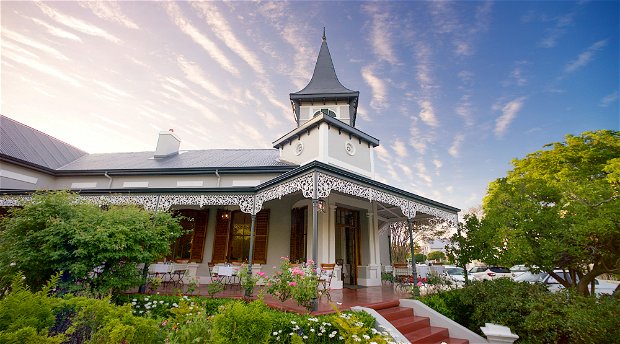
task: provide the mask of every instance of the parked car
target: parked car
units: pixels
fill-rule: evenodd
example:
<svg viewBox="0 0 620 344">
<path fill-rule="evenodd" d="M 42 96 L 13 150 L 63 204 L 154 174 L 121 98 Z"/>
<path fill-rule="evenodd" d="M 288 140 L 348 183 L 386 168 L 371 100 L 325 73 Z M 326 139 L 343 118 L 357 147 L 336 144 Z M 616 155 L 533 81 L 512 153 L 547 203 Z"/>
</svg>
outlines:
<svg viewBox="0 0 620 344">
<path fill-rule="evenodd" d="M 530 268 L 524 265 L 515 265 L 510 268 L 510 269 L 513 278 L 515 278 L 528 271 L 529 271 Z"/>
<path fill-rule="evenodd" d="M 512 274 L 509 268 L 499 266 L 495 266 L 487 267 L 484 266 L 480 267 L 474 267 L 469 270 L 469 273 L 471 277 L 471 280 L 490 280 L 498 278 L 512 278 Z"/>
<path fill-rule="evenodd" d="M 452 266 L 445 266 L 445 269 L 442 275 L 448 279 L 454 282 L 458 285 L 458 284 L 462 284 L 465 282 L 464 273 L 464 269 L 460 267 Z"/>
<path fill-rule="evenodd" d="M 545 284 L 551 292 L 556 292 L 564 288 L 564 286 L 548 273 L 544 272 L 536 273 L 529 271 L 513 279 L 518 282 L 539 283 Z M 607 294 L 612 295 L 618 284 L 612 282 L 598 279 L 595 279 L 595 294 L 598 295 Z M 555 273 L 568 280 L 571 280 L 569 273 L 562 270 L 554 270 Z"/>
</svg>

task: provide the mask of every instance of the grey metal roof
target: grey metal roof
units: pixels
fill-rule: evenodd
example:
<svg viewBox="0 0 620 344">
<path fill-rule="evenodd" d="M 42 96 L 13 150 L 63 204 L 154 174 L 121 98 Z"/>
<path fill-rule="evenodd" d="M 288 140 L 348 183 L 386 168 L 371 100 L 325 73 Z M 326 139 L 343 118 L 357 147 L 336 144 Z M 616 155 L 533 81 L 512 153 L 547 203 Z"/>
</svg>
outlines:
<svg viewBox="0 0 620 344">
<path fill-rule="evenodd" d="M 75 147 L 42 132 L 23 124 L 5 116 L 0 115 L 0 154 L 10 159 L 19 161 L 49 169 L 56 169 L 87 154 L 87 153 Z"/>
<path fill-rule="evenodd" d="M 307 96 L 326 97 L 332 96 L 345 97 L 357 97 L 359 92 L 350 90 L 342 85 L 338 79 L 327 44 L 324 33 L 322 43 L 315 67 L 313 75 L 307 86 L 303 89 L 297 92 L 289 94 L 291 98 L 306 98 Z"/>
<path fill-rule="evenodd" d="M 240 168 L 245 169 L 279 167 L 295 167 L 296 165 L 285 162 L 279 161 L 279 151 L 275 149 L 213 149 L 209 150 L 198 150 L 182 151 L 178 154 L 162 158 L 153 158 L 154 152 L 104 153 L 86 155 L 58 169 L 58 171 L 84 171 L 103 170 L 107 171 L 122 170 L 139 170 L 190 169 Z"/>
</svg>

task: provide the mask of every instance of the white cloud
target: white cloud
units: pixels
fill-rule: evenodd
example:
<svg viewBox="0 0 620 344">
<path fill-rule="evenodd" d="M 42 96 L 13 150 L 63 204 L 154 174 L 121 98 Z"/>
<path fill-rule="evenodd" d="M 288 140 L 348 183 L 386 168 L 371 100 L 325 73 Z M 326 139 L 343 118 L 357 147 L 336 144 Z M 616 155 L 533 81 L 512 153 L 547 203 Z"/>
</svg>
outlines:
<svg viewBox="0 0 620 344">
<path fill-rule="evenodd" d="M 28 57 L 21 55 L 16 54 L 11 51 L 4 50 L 2 53 L 3 60 L 7 58 L 17 63 L 25 65 L 42 73 L 55 77 L 59 79 L 67 82 L 74 86 L 81 86 L 80 82 L 75 78 L 69 76 L 69 74 L 64 71 L 59 70 L 53 67 Z"/>
<path fill-rule="evenodd" d="M 523 74 L 521 67 L 528 63 L 525 61 L 518 61 L 513 69 L 510 74 L 510 76 L 514 82 L 517 86 L 523 86 L 527 85 L 528 80 L 527 79 Z"/>
<path fill-rule="evenodd" d="M 225 18 L 219 12 L 214 2 L 193 2 L 192 7 L 199 9 L 202 15 L 218 37 L 234 52 L 239 56 L 259 74 L 264 74 L 265 71 L 261 62 L 252 51 L 247 48 L 236 36 L 231 29 L 229 24 Z"/>
<path fill-rule="evenodd" d="M 110 34 L 106 31 L 94 25 L 88 23 L 84 21 L 68 15 L 59 12 L 46 5 L 41 2 L 36 2 L 37 6 L 47 15 L 52 19 L 59 23 L 71 28 L 82 33 L 98 37 L 103 38 L 112 42 L 117 43 L 123 42 L 120 39 Z"/>
<path fill-rule="evenodd" d="M 411 168 L 408 166 L 402 163 L 397 163 L 396 165 L 402 173 L 404 173 L 407 177 L 411 178 L 413 176 L 413 172 Z"/>
<path fill-rule="evenodd" d="M 434 159 L 432 162 L 434 166 L 438 169 L 442 167 L 443 165 L 442 161 L 437 159 Z"/>
<path fill-rule="evenodd" d="M 367 122 L 372 122 L 372 120 L 368 114 L 368 112 L 366 108 L 360 104 L 359 106 L 358 104 L 357 114 L 358 118 L 360 118 Z"/>
<path fill-rule="evenodd" d="M 590 63 L 595 53 L 603 48 L 607 44 L 607 40 L 601 40 L 594 43 L 583 52 L 574 60 L 568 63 L 565 68 L 565 73 L 571 73 L 585 66 Z"/>
<path fill-rule="evenodd" d="M 452 186 L 448 186 L 444 189 L 448 192 L 451 193 L 454 191 L 454 187 Z"/>
<path fill-rule="evenodd" d="M 188 80 L 200 86 L 214 96 L 218 98 L 226 101 L 230 100 L 226 93 L 221 90 L 216 84 L 212 82 L 206 77 L 204 72 L 198 64 L 188 60 L 182 56 L 177 56 L 177 62 L 179 67 L 183 72 Z"/>
<path fill-rule="evenodd" d="M 615 91 L 611 93 L 602 98 L 599 104 L 600 107 L 607 107 L 617 101 L 619 96 L 618 91 Z"/>
<path fill-rule="evenodd" d="M 439 124 L 436 117 L 432 103 L 428 100 L 419 100 L 418 103 L 420 110 L 419 116 L 422 121 L 429 126 L 433 127 L 437 127 Z"/>
<path fill-rule="evenodd" d="M 427 172 L 427 171 L 426 167 L 422 161 L 418 161 L 415 165 L 418 177 L 423 180 L 429 185 L 432 183 L 432 178 Z"/>
<path fill-rule="evenodd" d="M 461 97 L 455 109 L 456 113 L 463 118 L 467 127 L 471 127 L 474 122 L 472 116 L 472 110 L 471 95 L 467 94 Z"/>
<path fill-rule="evenodd" d="M 212 41 L 203 34 L 182 15 L 181 10 L 174 2 L 165 2 L 164 6 L 168 15 L 172 18 L 179 29 L 193 40 L 197 44 L 223 68 L 227 71 L 236 76 L 239 76 L 239 71 L 226 56 L 220 48 Z"/>
<path fill-rule="evenodd" d="M 502 113 L 500 117 L 496 119 L 496 123 L 494 132 L 497 137 L 503 136 L 511 123 L 516 117 L 518 113 L 521 109 L 523 105 L 525 97 L 521 97 L 511 101 L 504 105 L 501 109 Z"/>
<path fill-rule="evenodd" d="M 374 150 L 378 157 L 381 161 L 386 162 L 390 161 L 390 153 L 382 146 L 377 146 Z"/>
<path fill-rule="evenodd" d="M 55 36 L 81 42 L 83 40 L 76 35 L 72 33 L 51 25 L 43 21 L 36 18 L 29 18 L 31 19 L 36 23 L 46 28 L 49 33 Z"/>
<path fill-rule="evenodd" d="M 18 33 L 7 29 L 2 27 L 2 35 L 16 42 L 36 49 L 46 53 L 58 59 L 67 61 L 69 60 L 66 56 L 56 49 L 52 47 L 34 40 Z"/>
<path fill-rule="evenodd" d="M 134 29 L 139 29 L 138 25 L 123 14 L 120 7 L 118 2 L 110 1 L 81 1 L 80 6 L 89 8 L 95 15 L 102 19 L 110 21 L 119 23 L 129 28 Z"/>
<path fill-rule="evenodd" d="M 396 153 L 399 157 L 403 158 L 409 155 L 408 154 L 406 147 L 406 146 L 400 139 L 396 139 L 393 144 L 392 147 L 392 148 Z"/>
<path fill-rule="evenodd" d="M 130 97 L 130 94 L 107 83 L 103 81 L 97 80 L 93 80 L 93 82 L 108 91 L 116 95 L 122 96 L 125 97 Z"/>
<path fill-rule="evenodd" d="M 377 3 L 367 3 L 362 6 L 362 8 L 365 12 L 370 15 L 371 22 L 370 26 L 371 30 L 369 38 L 374 52 L 380 59 L 391 64 L 397 64 L 398 60 L 395 53 L 392 42 L 392 32 L 391 30 L 393 18 L 387 8 L 385 3 L 381 4 Z"/>
<path fill-rule="evenodd" d="M 371 66 L 366 66 L 361 69 L 362 76 L 367 84 L 371 87 L 372 91 L 372 99 L 370 104 L 375 110 L 379 110 L 387 107 L 387 92 L 385 82 L 374 74 Z"/>
<path fill-rule="evenodd" d="M 450 148 L 449 147 L 448 153 L 455 158 L 459 156 L 462 143 L 464 142 L 464 138 L 465 138 L 463 134 L 457 134 L 454 139 Z"/>
<path fill-rule="evenodd" d="M 568 13 L 568 14 L 555 18 L 555 25 L 552 27 L 546 30 L 546 34 L 539 43 L 540 46 L 544 48 L 551 48 L 555 47 L 559 38 L 565 34 L 567 27 L 573 23 L 573 17 L 576 13 Z"/>
</svg>

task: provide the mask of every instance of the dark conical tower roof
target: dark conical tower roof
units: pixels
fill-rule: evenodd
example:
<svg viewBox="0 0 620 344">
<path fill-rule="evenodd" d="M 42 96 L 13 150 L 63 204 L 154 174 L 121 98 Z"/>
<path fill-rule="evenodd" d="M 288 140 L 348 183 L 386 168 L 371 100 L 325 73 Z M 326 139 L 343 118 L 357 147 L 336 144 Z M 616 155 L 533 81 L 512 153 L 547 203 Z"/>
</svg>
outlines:
<svg viewBox="0 0 620 344">
<path fill-rule="evenodd" d="M 300 125 L 299 120 L 299 108 L 302 102 L 310 102 L 343 101 L 349 104 L 349 113 L 350 121 L 349 125 L 354 126 L 357 112 L 357 107 L 359 95 L 359 91 L 353 91 L 343 86 L 338 79 L 327 43 L 324 30 L 323 35 L 322 42 L 312 77 L 307 86 L 298 92 L 290 93 L 290 98 L 298 127 Z"/>
<path fill-rule="evenodd" d="M 290 94 L 291 98 L 298 96 L 309 96 L 311 95 L 320 97 L 349 96 L 355 96 L 359 94 L 359 92 L 350 90 L 342 85 L 338 79 L 332 60 L 326 40 L 325 33 L 324 33 L 322 42 L 318 57 L 315 66 L 313 75 L 307 86 L 301 90 Z"/>
</svg>

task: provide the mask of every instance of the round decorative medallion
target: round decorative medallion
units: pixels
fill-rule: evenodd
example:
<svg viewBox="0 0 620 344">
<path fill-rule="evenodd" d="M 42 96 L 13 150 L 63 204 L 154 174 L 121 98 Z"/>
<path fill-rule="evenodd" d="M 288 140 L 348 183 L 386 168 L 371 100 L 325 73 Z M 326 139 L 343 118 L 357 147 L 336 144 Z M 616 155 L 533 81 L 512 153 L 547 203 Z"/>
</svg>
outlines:
<svg viewBox="0 0 620 344">
<path fill-rule="evenodd" d="M 295 148 L 295 154 L 298 156 L 303 152 L 304 146 L 302 142 L 298 142 Z"/>
<path fill-rule="evenodd" d="M 346 143 L 345 141 L 345 150 L 347 153 L 348 154 L 352 156 L 355 155 L 356 152 L 356 148 L 355 147 L 351 141 L 347 141 Z"/>
</svg>

